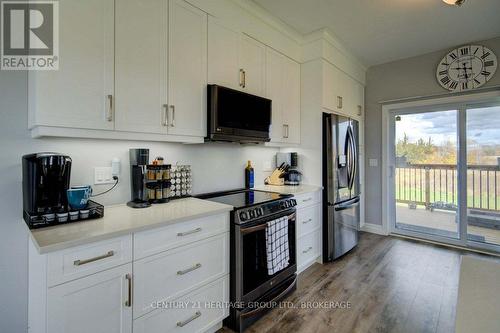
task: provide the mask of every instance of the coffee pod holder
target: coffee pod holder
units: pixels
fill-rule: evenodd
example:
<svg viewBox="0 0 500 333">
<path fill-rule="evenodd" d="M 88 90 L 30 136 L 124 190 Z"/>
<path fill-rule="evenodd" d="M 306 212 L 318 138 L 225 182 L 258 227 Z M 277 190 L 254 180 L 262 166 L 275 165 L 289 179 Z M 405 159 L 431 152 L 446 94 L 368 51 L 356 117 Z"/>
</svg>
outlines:
<svg viewBox="0 0 500 333">
<path fill-rule="evenodd" d="M 172 167 L 171 176 L 171 197 L 174 199 L 188 197 L 192 196 L 192 171 L 190 165 L 182 165 L 178 164 Z"/>
<path fill-rule="evenodd" d="M 30 230 L 31 229 L 36 229 L 53 226 L 82 221 L 86 221 L 104 217 L 104 206 L 90 199 L 85 207 L 77 210 L 75 209 L 71 209 L 55 213 L 40 214 L 36 215 L 31 215 L 25 212 L 24 213 L 24 219 Z"/>
</svg>

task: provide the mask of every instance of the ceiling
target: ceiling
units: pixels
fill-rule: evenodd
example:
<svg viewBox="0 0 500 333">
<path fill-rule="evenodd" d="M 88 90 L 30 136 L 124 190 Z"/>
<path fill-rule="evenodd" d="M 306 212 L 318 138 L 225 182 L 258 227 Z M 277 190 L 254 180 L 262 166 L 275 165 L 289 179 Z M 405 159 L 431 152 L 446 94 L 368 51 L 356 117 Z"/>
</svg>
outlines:
<svg viewBox="0 0 500 333">
<path fill-rule="evenodd" d="M 334 34 L 357 59 L 366 66 L 371 66 L 453 47 L 464 43 L 482 40 L 500 36 L 500 0 L 468 0 L 462 7 L 448 6 L 440 0 L 252 0 L 302 34 L 306 34 L 325 27 L 330 29 Z"/>
</svg>

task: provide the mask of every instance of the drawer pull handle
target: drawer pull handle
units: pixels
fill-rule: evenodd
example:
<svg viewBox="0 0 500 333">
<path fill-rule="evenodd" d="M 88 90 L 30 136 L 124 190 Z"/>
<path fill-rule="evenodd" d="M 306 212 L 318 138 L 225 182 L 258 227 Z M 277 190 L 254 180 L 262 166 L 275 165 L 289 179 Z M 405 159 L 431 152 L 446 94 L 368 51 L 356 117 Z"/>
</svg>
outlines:
<svg viewBox="0 0 500 333">
<path fill-rule="evenodd" d="M 313 249 L 313 247 L 308 247 L 307 249 L 302 251 L 304 254 L 307 253 Z"/>
<path fill-rule="evenodd" d="M 309 199 L 303 199 L 302 202 L 307 202 L 312 200 L 312 198 L 307 198 Z"/>
<path fill-rule="evenodd" d="M 192 267 L 185 269 L 186 270 L 177 271 L 177 275 L 183 275 L 195 270 L 201 268 L 201 263 L 198 263 Z"/>
<path fill-rule="evenodd" d="M 183 327 L 201 316 L 201 312 L 199 311 L 197 311 L 194 315 L 187 319 L 186 320 L 177 322 L 177 326 L 179 327 Z"/>
<path fill-rule="evenodd" d="M 311 218 L 307 220 L 302 222 L 304 224 L 306 224 L 313 221 L 312 220 Z"/>
<path fill-rule="evenodd" d="M 74 263 L 75 266 L 78 266 L 86 264 L 103 259 L 113 256 L 115 253 L 113 250 L 109 251 L 105 254 L 88 259 L 82 260 L 75 260 Z"/>
<path fill-rule="evenodd" d="M 132 278 L 131 274 L 126 274 L 126 276 L 125 277 L 128 283 L 128 298 L 126 302 L 125 301 L 125 306 L 127 307 L 131 307 L 132 305 Z"/>
<path fill-rule="evenodd" d="M 196 228 L 196 229 L 184 232 L 180 232 L 176 235 L 180 237 L 188 235 L 202 231 L 202 228 Z"/>
</svg>

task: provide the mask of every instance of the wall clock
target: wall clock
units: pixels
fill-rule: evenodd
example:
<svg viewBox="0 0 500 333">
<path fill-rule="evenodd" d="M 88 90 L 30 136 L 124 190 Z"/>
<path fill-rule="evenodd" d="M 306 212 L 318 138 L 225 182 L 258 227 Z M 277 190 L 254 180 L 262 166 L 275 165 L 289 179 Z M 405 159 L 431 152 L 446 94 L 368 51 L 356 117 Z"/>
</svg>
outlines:
<svg viewBox="0 0 500 333">
<path fill-rule="evenodd" d="M 492 78 L 496 71 L 497 67 L 497 57 L 491 50 L 483 46 L 477 45 L 464 45 L 451 51 L 442 59 L 437 67 L 436 76 L 439 83 L 442 87 L 451 91 L 456 92 L 470 90 L 480 87 Z"/>
</svg>

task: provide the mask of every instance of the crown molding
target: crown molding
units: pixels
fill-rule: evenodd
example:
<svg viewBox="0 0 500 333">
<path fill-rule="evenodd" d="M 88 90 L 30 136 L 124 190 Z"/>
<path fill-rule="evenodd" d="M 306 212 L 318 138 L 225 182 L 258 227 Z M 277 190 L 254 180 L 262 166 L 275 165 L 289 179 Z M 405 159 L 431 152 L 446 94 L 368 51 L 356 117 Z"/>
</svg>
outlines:
<svg viewBox="0 0 500 333">
<path fill-rule="evenodd" d="M 271 14 L 266 10 L 256 3 L 250 0 L 233 0 L 236 4 L 256 17 L 265 23 L 293 40 L 299 44 L 303 44 L 304 37 L 292 27 L 277 18 Z"/>
</svg>

